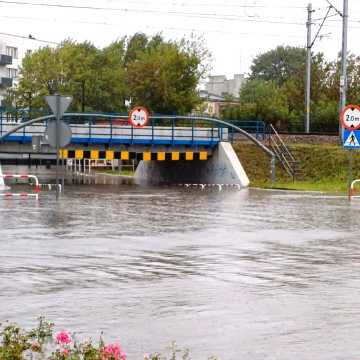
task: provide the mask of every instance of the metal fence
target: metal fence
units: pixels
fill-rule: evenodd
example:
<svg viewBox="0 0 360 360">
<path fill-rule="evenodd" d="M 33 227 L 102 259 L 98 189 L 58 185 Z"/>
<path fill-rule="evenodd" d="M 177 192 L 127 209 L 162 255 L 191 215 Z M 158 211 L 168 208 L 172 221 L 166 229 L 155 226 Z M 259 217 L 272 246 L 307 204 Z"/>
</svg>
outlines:
<svg viewBox="0 0 360 360">
<path fill-rule="evenodd" d="M 121 113 L 94 113 L 88 114 L 80 113 L 64 114 L 64 121 L 70 125 L 72 132 L 72 143 L 120 144 L 151 144 L 174 145 L 205 145 L 214 146 L 220 141 L 234 141 L 243 138 L 233 128 L 218 124 L 198 116 L 190 117 L 159 115 L 151 115 L 149 125 L 140 129 L 129 124 L 127 114 Z M 29 112 L 21 109 L 0 109 L 0 136 L 4 135 L 12 126 L 20 124 L 29 120 L 29 115 L 33 118 L 50 114 L 47 110 L 33 109 Z M 32 136 L 42 136 L 47 128 L 47 122 L 29 125 L 8 137 L 8 141 L 31 142 Z M 241 121 L 231 120 L 230 123 L 236 125 L 252 135 L 260 141 L 265 140 L 267 135 L 267 129 L 263 121 Z"/>
</svg>

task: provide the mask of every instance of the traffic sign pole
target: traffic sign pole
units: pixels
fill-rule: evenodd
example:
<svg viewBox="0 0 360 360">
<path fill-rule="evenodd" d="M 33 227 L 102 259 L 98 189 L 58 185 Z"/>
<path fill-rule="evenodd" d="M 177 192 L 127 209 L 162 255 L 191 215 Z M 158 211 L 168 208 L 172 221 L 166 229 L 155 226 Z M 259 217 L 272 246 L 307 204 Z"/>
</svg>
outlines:
<svg viewBox="0 0 360 360">
<path fill-rule="evenodd" d="M 352 176 L 353 168 L 353 151 L 351 150 L 349 150 L 349 154 L 348 157 L 349 161 L 348 178 L 348 190 L 350 193 L 351 189 L 351 185 L 353 180 L 353 174 Z M 351 201 L 351 196 L 350 199 Z"/>
<path fill-rule="evenodd" d="M 347 105 L 349 106 L 344 106 L 340 114 L 340 129 L 341 131 L 343 148 L 348 150 L 348 186 L 349 200 L 351 200 L 351 193 L 352 189 L 351 187 L 353 180 L 353 150 L 360 148 L 360 107 L 357 105 Z"/>
<path fill-rule="evenodd" d="M 69 106 L 73 98 L 70 96 L 62 96 L 58 94 L 53 95 L 45 96 L 45 99 L 54 114 L 56 119 L 55 129 L 55 138 L 56 160 L 56 199 L 58 199 L 60 193 L 59 188 L 60 181 L 59 178 L 59 170 L 60 160 L 59 162 L 60 141 L 64 142 L 65 135 L 62 134 L 60 140 L 60 121 L 64 113 Z M 62 179 L 62 189 L 64 189 L 64 176 Z M 71 139 L 71 132 L 69 129 L 70 135 Z"/>
<path fill-rule="evenodd" d="M 56 199 L 58 199 L 59 195 L 59 152 L 60 148 L 59 143 L 60 119 L 61 115 L 60 114 L 60 95 L 56 94 Z"/>
</svg>

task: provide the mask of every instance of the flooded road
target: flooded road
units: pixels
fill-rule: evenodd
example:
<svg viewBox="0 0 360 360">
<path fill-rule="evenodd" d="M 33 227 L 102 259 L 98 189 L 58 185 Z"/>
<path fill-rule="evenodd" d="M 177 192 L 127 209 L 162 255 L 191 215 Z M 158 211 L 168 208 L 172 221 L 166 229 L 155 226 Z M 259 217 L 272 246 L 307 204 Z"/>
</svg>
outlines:
<svg viewBox="0 0 360 360">
<path fill-rule="evenodd" d="M 44 315 L 55 322 L 59 329 L 75 330 L 80 339 L 90 334 L 96 340 L 102 330 L 106 340 L 120 341 L 130 360 L 141 359 L 144 352 L 163 351 L 174 339 L 182 348 L 189 348 L 193 359 L 205 359 L 212 354 L 224 359 L 360 359 L 360 250 L 359 199 L 350 205 L 346 198 L 326 197 L 316 194 L 304 194 L 255 190 L 243 191 L 204 191 L 179 188 L 149 188 L 105 186 L 71 186 L 56 204 L 54 193 L 42 193 L 39 201 L 29 200 L 0 200 L 0 322 L 7 319 L 25 326 L 35 326 L 37 316 Z"/>
</svg>

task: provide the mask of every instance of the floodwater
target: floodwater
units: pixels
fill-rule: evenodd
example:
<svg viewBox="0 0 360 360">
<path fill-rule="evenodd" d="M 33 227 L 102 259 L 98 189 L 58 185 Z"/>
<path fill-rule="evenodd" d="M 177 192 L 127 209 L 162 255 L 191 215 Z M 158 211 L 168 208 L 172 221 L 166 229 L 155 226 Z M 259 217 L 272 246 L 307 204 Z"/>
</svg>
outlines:
<svg viewBox="0 0 360 360">
<path fill-rule="evenodd" d="M 57 323 L 57 328 L 75 331 L 80 339 L 91 335 L 96 340 L 102 330 L 108 341 L 120 341 L 130 360 L 141 359 L 144 352 L 164 351 L 174 339 L 181 348 L 189 348 L 193 359 L 205 359 L 212 354 L 224 359 L 360 359 L 360 228 L 359 221 L 360 199 L 350 205 L 345 198 L 312 194 L 255 190 L 243 191 L 204 191 L 170 187 L 149 188 L 125 186 L 70 186 L 58 202 L 54 201 L 54 193 L 42 193 L 39 201 L 0 199 L 0 322 L 7 319 L 28 327 L 35 325 L 37 316 L 43 315 Z"/>
</svg>

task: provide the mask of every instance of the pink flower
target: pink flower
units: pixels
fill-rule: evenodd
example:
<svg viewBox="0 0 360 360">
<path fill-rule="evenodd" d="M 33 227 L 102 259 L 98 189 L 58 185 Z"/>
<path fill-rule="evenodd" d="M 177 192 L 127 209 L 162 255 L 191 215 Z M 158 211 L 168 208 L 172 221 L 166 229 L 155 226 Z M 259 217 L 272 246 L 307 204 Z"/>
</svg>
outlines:
<svg viewBox="0 0 360 360">
<path fill-rule="evenodd" d="M 102 356 L 102 360 L 126 360 L 126 355 L 122 350 L 119 344 L 111 344 L 104 346 L 102 350 L 101 351 Z"/>
<path fill-rule="evenodd" d="M 148 353 L 144 353 L 144 360 L 150 360 L 150 355 Z"/>
<path fill-rule="evenodd" d="M 70 350 L 68 349 L 64 349 L 61 353 L 62 356 L 66 358 L 70 354 Z"/>
<path fill-rule="evenodd" d="M 72 339 L 71 340 L 71 335 L 66 331 L 60 331 L 62 332 L 58 332 L 55 336 L 55 339 L 57 343 L 61 345 L 65 345 L 71 343 Z"/>
<path fill-rule="evenodd" d="M 34 340 L 31 344 L 31 350 L 34 352 L 40 352 L 41 350 L 41 345 L 38 341 Z"/>
</svg>

